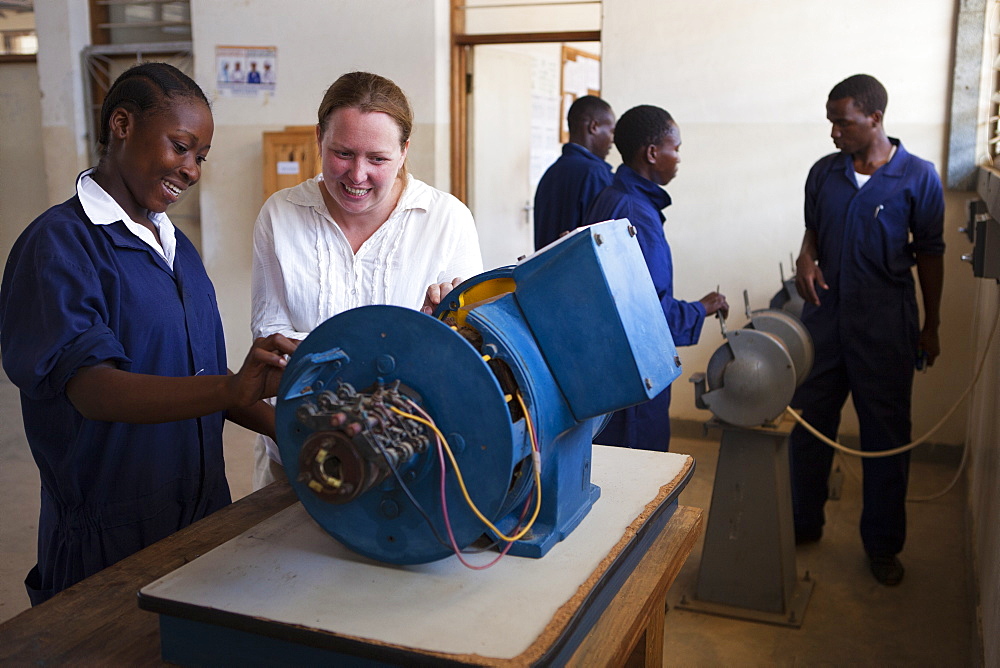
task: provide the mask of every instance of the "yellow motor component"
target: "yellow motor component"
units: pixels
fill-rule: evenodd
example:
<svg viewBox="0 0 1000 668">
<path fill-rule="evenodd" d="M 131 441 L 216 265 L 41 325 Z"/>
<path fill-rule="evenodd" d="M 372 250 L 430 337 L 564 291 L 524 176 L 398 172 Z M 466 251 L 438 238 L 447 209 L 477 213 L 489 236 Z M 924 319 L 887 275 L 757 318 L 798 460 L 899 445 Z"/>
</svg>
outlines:
<svg viewBox="0 0 1000 668">
<path fill-rule="evenodd" d="M 439 314 L 439 319 L 444 320 L 450 317 L 460 326 L 465 326 L 465 316 L 469 308 L 475 305 L 492 300 L 515 291 L 516 284 L 513 278 L 507 277 L 500 277 L 473 284 L 458 294 L 457 298 L 450 294 L 447 310 Z"/>
</svg>

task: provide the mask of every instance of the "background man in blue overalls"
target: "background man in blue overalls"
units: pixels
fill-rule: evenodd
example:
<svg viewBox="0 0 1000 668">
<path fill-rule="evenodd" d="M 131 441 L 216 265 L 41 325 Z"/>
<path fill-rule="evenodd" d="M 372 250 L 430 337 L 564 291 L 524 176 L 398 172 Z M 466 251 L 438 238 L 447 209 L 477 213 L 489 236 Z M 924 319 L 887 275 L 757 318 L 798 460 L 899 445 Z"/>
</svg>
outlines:
<svg viewBox="0 0 1000 668">
<path fill-rule="evenodd" d="M 534 229 L 536 250 L 547 245 L 565 233 L 585 223 L 583 218 L 593 200 L 612 180 L 612 169 L 605 159 L 612 145 L 615 126 L 615 117 L 610 105 L 599 97 L 587 95 L 574 100 L 567 114 L 569 142 L 562 146 L 562 155 L 548 169 L 540 180 L 536 190 L 534 208 Z"/>
<path fill-rule="evenodd" d="M 839 152 L 820 159 L 810 170 L 805 189 L 805 235 L 796 266 L 797 289 L 806 302 L 802 318 L 815 343 L 815 366 L 791 402 L 822 434 L 835 439 L 844 402 L 850 392 L 858 415 L 862 450 L 890 450 L 911 441 L 911 391 L 915 366 L 932 365 L 939 352 L 939 307 L 943 278 L 943 192 L 934 165 L 907 152 L 898 139 L 887 137 L 882 123 L 888 96 L 883 86 L 870 75 L 855 75 L 837 84 L 830 93 L 826 106 L 832 139 Z M 864 481 L 861 535 L 873 575 L 882 584 L 891 586 L 900 583 L 904 570 L 897 556 L 905 543 L 905 506 L 909 453 L 888 457 L 863 459 Z M 790 449 L 796 542 L 803 543 L 821 539 L 828 477 L 834 451 L 797 425 L 791 436 Z M 916 263 L 925 314 L 923 329 L 919 325 L 912 268 Z"/>
</svg>

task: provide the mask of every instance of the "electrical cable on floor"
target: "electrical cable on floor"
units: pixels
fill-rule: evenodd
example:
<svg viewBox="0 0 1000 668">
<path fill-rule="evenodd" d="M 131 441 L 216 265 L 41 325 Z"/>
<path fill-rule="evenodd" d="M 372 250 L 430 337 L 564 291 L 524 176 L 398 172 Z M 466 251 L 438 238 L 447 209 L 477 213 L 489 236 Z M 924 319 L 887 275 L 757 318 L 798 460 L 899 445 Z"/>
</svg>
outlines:
<svg viewBox="0 0 1000 668">
<path fill-rule="evenodd" d="M 932 494 L 923 496 L 907 496 L 905 500 L 908 502 L 923 502 L 935 500 L 942 497 L 952 490 L 960 479 L 967 461 L 968 447 L 963 444 L 961 458 L 954 474 L 949 483 L 941 490 Z M 859 485 L 863 484 L 862 474 L 857 471 L 853 466 L 849 465 L 844 454 L 837 452 L 836 456 L 839 468 L 846 470 Z"/>
<path fill-rule="evenodd" d="M 784 411 L 822 442 L 843 453 L 862 458 L 875 458 L 892 456 L 909 451 L 925 441 L 942 426 L 954 413 L 971 392 L 978 382 L 985 367 L 989 352 L 1000 322 L 1000 307 L 998 307 L 996 316 L 984 349 L 983 354 L 972 381 L 941 420 L 922 436 L 908 444 L 884 451 L 865 451 L 849 448 L 827 437 L 806 421 L 793 409 L 789 405 Z M 929 496 L 908 498 L 907 501 L 926 501 L 938 498 L 952 489 L 960 477 L 967 458 L 968 447 L 963 445 L 963 453 L 959 464 L 959 468 L 950 484 L 942 491 Z"/>
</svg>

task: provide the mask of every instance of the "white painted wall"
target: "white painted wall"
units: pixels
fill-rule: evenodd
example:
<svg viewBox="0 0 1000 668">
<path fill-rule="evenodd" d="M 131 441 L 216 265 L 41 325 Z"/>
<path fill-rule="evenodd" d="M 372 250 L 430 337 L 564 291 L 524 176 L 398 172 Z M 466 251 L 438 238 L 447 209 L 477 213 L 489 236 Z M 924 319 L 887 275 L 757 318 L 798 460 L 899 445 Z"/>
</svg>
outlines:
<svg viewBox="0 0 1000 668">
<path fill-rule="evenodd" d="M 850 74 L 865 70 L 879 77 L 891 92 L 886 127 L 913 151 L 943 167 L 953 18 L 953 3 L 870 2 L 850 0 L 833 12 L 826 3 L 768 0 L 750 5 L 722 0 L 671 4 L 604 0 L 603 95 L 619 114 L 635 104 L 652 103 L 670 110 L 682 126 L 684 163 L 670 191 L 675 203 L 668 211 L 667 233 L 675 252 L 677 296 L 695 300 L 719 284 L 735 309 L 730 327 L 743 325 L 741 292 L 748 289 L 753 308 L 764 306 L 778 286 L 778 264 L 796 252 L 801 238 L 801 187 L 810 164 L 831 149 L 823 105 L 831 85 Z M 262 0 L 220 0 L 192 5 L 196 78 L 213 98 L 215 45 L 272 45 L 278 48 L 279 91 L 272 98 L 215 98 L 216 137 L 201 189 L 203 254 L 217 286 L 233 363 L 237 365 L 249 343 L 249 282 L 252 226 L 261 202 L 261 132 L 293 124 L 311 124 L 323 91 L 341 72 L 367 68 L 395 79 L 411 97 L 417 119 L 410 154 L 412 172 L 434 185 L 448 189 L 448 4 L 446 0 L 376 0 L 361 11 L 345 0 L 300 0 L 279 12 Z M 87 40 L 85 3 L 64 0 L 37 4 L 36 19 L 43 42 L 38 59 L 42 140 L 47 206 L 70 195 L 75 174 L 93 161 L 87 152 L 79 53 Z M 964 220 L 965 193 L 949 193 L 946 238 L 949 245 L 942 331 L 945 354 L 930 373 L 918 377 L 915 389 L 915 436 L 931 426 L 970 380 L 971 275 L 956 259 L 969 246 L 955 230 Z M 703 369 L 722 340 L 714 320 L 710 320 L 699 345 L 682 351 L 686 375 Z M 694 408 L 690 384 L 678 381 L 673 401 L 675 417 L 702 421 L 708 414 Z M 963 441 L 965 411 L 960 411 L 932 440 L 956 443 Z M 3 204 L 4 234 L 23 217 Z M 856 434 L 856 421 L 849 409 L 843 431 Z"/>
<path fill-rule="evenodd" d="M 81 59 L 81 50 L 90 43 L 88 3 L 66 0 L 35 3 L 35 19 L 39 42 L 37 61 L 39 87 L 42 92 L 41 101 L 42 152 L 47 180 L 49 205 L 63 201 L 74 194 L 75 179 L 79 172 L 94 164 L 88 148 Z"/>
<path fill-rule="evenodd" d="M 832 149 L 824 116 L 825 96 L 836 81 L 861 70 L 877 75 L 891 92 L 886 127 L 913 151 L 943 167 L 953 18 L 953 3 L 870 2 L 851 0 L 832 12 L 826 3 L 768 0 L 750 5 L 723 0 L 665 4 L 628 0 L 604 0 L 603 95 L 619 114 L 638 103 L 653 103 L 668 109 L 682 126 L 684 163 L 670 191 L 675 203 L 668 211 L 667 233 L 675 252 L 677 296 L 695 300 L 719 284 L 735 309 L 730 327 L 743 325 L 741 292 L 748 289 L 753 307 L 763 307 L 778 286 L 778 264 L 796 252 L 801 238 L 801 187 L 810 164 Z M 312 124 L 322 92 L 340 73 L 365 68 L 394 78 L 410 96 L 417 117 L 410 156 L 412 173 L 436 186 L 448 189 L 448 0 L 376 0 L 361 11 L 345 0 L 299 0 L 280 12 L 264 0 L 219 0 L 192 5 L 196 77 L 213 99 L 215 45 L 266 45 L 278 47 L 279 88 L 273 98 L 215 98 L 216 136 L 201 188 L 202 244 L 206 264 L 217 285 L 233 364 L 237 364 L 249 343 L 249 282 L 252 226 L 261 202 L 261 132 L 293 124 Z M 38 59 L 42 140 L 47 206 L 70 195 L 75 174 L 93 161 L 87 152 L 79 53 L 87 40 L 85 3 L 64 0 L 37 4 L 36 19 L 43 43 Z M 931 426 L 969 381 L 970 272 L 956 260 L 969 246 L 955 230 L 964 220 L 965 193 L 948 193 L 946 232 L 948 247 L 943 330 L 944 355 L 930 373 L 918 377 L 915 389 L 915 436 Z M 682 350 L 686 375 L 703 369 L 722 340 L 714 320 L 710 320 L 698 346 Z M 690 384 L 677 382 L 673 404 L 675 417 L 702 421 L 708 414 L 694 408 Z M 959 444 L 964 437 L 963 411 L 959 412 L 932 440 Z M 5 202 L 0 219 L 5 230 L 22 223 Z M 856 421 L 849 409 L 843 431 L 856 434 Z"/>
<path fill-rule="evenodd" d="M 719 283 L 737 309 L 730 326 L 740 326 L 740 292 L 749 290 L 754 308 L 764 305 L 778 286 L 778 264 L 797 251 L 802 232 L 800 191 L 810 164 L 831 149 L 823 104 L 833 83 L 862 70 L 878 76 L 890 90 L 886 127 L 916 153 L 944 167 L 954 2 L 916 3 L 905 0 L 846 0 L 834 6 L 814 0 L 761 0 L 751 3 L 720 0 L 680 3 L 628 0 L 604 0 L 603 94 L 619 114 L 635 104 L 653 103 L 671 110 L 683 128 L 683 165 L 670 190 L 676 203 L 669 210 L 667 232 L 675 251 L 678 296 L 696 299 Z M 264 100 L 215 100 L 216 134 L 201 193 L 206 263 L 218 287 L 234 366 L 248 345 L 250 234 L 261 198 L 260 132 L 290 124 L 310 124 L 325 86 L 346 70 L 370 69 L 395 79 L 411 97 L 418 118 L 410 154 L 412 172 L 439 187 L 448 188 L 448 9 L 446 0 L 372 0 L 361 5 L 340 0 L 299 0 L 279 6 L 260 0 L 218 0 L 192 3 L 197 77 L 212 97 L 214 45 L 277 45 L 280 80 L 277 96 Z M 87 42 L 86 3 L 75 0 L 48 0 L 35 3 L 40 43 L 36 80 L 32 65 L 0 65 L 0 250 L 5 258 L 9 244 L 32 217 L 71 194 L 75 174 L 92 162 L 87 150 L 79 52 Z M 975 278 L 957 259 L 969 246 L 956 230 L 964 221 L 965 193 L 947 193 L 947 273 L 943 315 L 943 357 L 929 374 L 919 376 L 915 390 L 915 435 L 930 427 L 968 384 L 997 309 L 999 286 Z M 1000 539 L 997 535 L 1000 419 L 997 341 L 969 416 L 970 480 L 987 665 L 996 665 L 1000 652 L 994 637 L 1000 625 Z M 682 350 L 686 375 L 702 370 L 721 340 L 714 321 L 708 322 L 701 345 Z M 695 410 L 689 384 L 677 382 L 673 408 L 678 417 L 703 421 L 708 414 Z M 967 412 L 964 406 L 933 440 L 962 443 Z M 848 419 L 844 431 L 856 430 L 856 422 Z"/>
<path fill-rule="evenodd" d="M 39 148 L 42 142 L 41 106 L 36 63 L 7 63 L 0 65 L 0 126 L 3 130 L 0 146 L 0 261 L 5 261 L 12 245 L 22 230 L 48 206 L 47 181 L 43 162 L 40 158 Z"/>
<path fill-rule="evenodd" d="M 970 400 L 967 441 L 968 455 L 968 499 L 971 520 L 972 558 L 978 586 L 978 608 L 983 651 L 982 666 L 1000 666 L 1000 499 L 996 493 L 1000 484 L 1000 406 L 1000 332 L 995 331 L 1000 313 L 1000 286 L 995 280 L 977 280 L 975 300 L 976 312 L 969 342 L 978 360 L 982 359 L 983 372 Z M 982 162 L 988 154 L 986 150 L 989 122 L 989 97 L 996 86 L 995 71 L 991 66 L 1000 41 L 996 28 L 997 17 L 988 14 L 984 44 L 982 80 L 980 86 L 980 121 L 977 131 Z M 995 218 L 998 212 L 990 211 Z"/>
<path fill-rule="evenodd" d="M 407 94 L 414 109 L 415 123 L 409 155 L 411 173 L 436 187 L 447 188 L 449 91 L 447 0 L 370 0 L 362 5 L 344 0 L 300 0 L 280 6 L 263 0 L 217 0 L 191 4 L 196 78 L 213 101 L 216 133 L 201 185 L 202 250 L 205 263 L 216 286 L 225 327 L 231 365 L 238 366 L 249 346 L 250 278 L 253 225 L 262 202 L 262 170 L 261 132 L 290 126 L 316 124 L 316 110 L 327 87 L 345 71 L 368 70 L 393 79 Z M 215 46 L 277 46 L 278 92 L 271 98 L 218 97 L 214 84 Z"/>
<path fill-rule="evenodd" d="M 0 30 L 11 31 L 31 30 L 35 28 L 35 24 L 34 13 L 30 11 L 22 12 L 17 12 L 5 11 L 0 16 Z"/>
<path fill-rule="evenodd" d="M 1000 341 L 998 332 L 993 338 L 985 363 L 984 371 L 971 400 L 972 409 L 969 420 L 968 447 L 970 451 L 968 496 L 972 519 L 973 564 L 978 577 L 979 611 L 984 649 L 984 666 L 1000 666 L 1000 528 L 1000 501 L 997 497 L 997 490 L 1000 485 L 1000 453 L 997 448 L 1000 437 Z M 973 332 L 975 339 L 973 345 L 978 359 L 983 356 L 1000 308 L 1000 287 L 992 280 L 982 279 L 977 281 L 976 297 L 977 317 Z"/>
<path fill-rule="evenodd" d="M 466 0 L 458 4 L 464 7 L 465 30 L 471 34 L 564 31 L 580 31 L 601 30 L 601 6 L 599 2 L 571 0 L 505 0 L 501 3 L 494 0 Z"/>
<path fill-rule="evenodd" d="M 682 163 L 678 176 L 668 189 L 675 203 L 667 211 L 666 232 L 674 253 L 676 295 L 683 299 L 696 300 L 719 285 L 733 307 L 729 328 L 744 325 L 742 290 L 748 290 L 752 308 L 764 308 L 779 286 L 779 262 L 788 273 L 789 254 L 797 254 L 803 233 L 802 190 L 808 169 L 820 157 L 833 151 L 824 107 L 828 91 L 843 78 L 862 71 L 877 76 L 890 91 L 885 127 L 913 152 L 934 162 L 943 172 L 953 32 L 954 3 L 846 0 L 834 9 L 828 3 L 779 0 L 744 3 L 721 0 L 681 3 L 665 3 L 604 0 L 602 93 L 619 115 L 634 105 L 646 103 L 664 107 L 678 120 L 682 133 Z M 936 422 L 969 381 L 971 361 L 969 343 L 972 273 L 956 259 L 969 246 L 955 231 L 963 219 L 966 194 L 948 194 L 946 229 L 948 247 L 942 333 L 944 354 L 929 374 L 918 376 L 915 389 L 914 437 Z M 707 321 L 698 347 L 680 349 L 686 376 L 705 369 L 709 358 L 723 341 L 715 319 Z M 671 415 L 681 419 L 705 420 L 709 413 L 695 408 L 690 383 L 676 382 Z M 960 411 L 932 440 L 960 444 L 964 435 L 964 411 Z M 849 409 L 841 430 L 857 435 L 857 420 Z M 621 160 L 613 153 L 608 160 L 617 165 Z"/>
</svg>

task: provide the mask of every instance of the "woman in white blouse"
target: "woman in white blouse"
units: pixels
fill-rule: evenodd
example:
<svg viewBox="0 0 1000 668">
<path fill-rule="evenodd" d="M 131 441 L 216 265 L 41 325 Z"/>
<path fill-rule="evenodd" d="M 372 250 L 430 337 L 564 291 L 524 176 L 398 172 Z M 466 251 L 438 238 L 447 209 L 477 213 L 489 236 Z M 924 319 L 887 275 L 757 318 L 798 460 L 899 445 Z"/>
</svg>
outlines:
<svg viewBox="0 0 1000 668">
<path fill-rule="evenodd" d="M 405 163 L 414 116 L 404 93 L 391 81 L 373 73 L 356 72 L 343 75 L 328 88 L 319 108 L 316 132 L 323 173 L 294 187 L 277 192 L 266 201 L 255 223 L 252 286 L 252 328 L 255 338 L 276 333 L 300 340 L 325 320 L 352 307 L 375 304 L 391 304 L 430 311 L 455 284 L 483 270 L 478 238 L 471 213 L 459 200 L 408 175 Z M 261 436 L 256 445 L 255 490 L 273 481 L 282 471 L 276 443 Z"/>
</svg>

